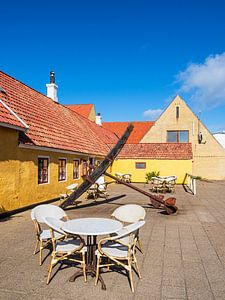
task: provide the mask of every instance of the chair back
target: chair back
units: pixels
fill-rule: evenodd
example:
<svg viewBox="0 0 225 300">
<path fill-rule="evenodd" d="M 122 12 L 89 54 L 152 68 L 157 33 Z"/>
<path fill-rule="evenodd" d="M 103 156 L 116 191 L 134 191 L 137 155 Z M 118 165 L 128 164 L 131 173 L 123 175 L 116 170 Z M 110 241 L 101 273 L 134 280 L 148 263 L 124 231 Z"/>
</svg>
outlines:
<svg viewBox="0 0 225 300">
<path fill-rule="evenodd" d="M 105 184 L 105 177 L 103 175 L 99 177 L 96 181 L 97 184 L 100 185 Z"/>
<path fill-rule="evenodd" d="M 106 191 L 106 184 L 105 177 L 104 176 L 100 176 L 97 180 L 96 182 L 97 186 L 97 189 L 100 191 Z"/>
<path fill-rule="evenodd" d="M 52 217 L 57 219 L 61 219 L 67 216 L 63 209 L 57 206 L 49 204 L 43 204 L 45 205 L 40 205 L 34 208 L 32 213 L 35 219 L 38 223 L 45 223 L 43 219 L 43 218 L 48 217 Z"/>
<path fill-rule="evenodd" d="M 31 211 L 31 217 L 32 221 L 35 221 L 36 220 L 35 215 L 35 211 L 37 208 L 38 207 L 41 205 L 34 207 Z M 42 204 L 41 206 L 48 206 L 48 204 Z"/>
<path fill-rule="evenodd" d="M 63 235 L 67 235 L 66 234 L 61 228 L 64 223 L 62 220 L 54 218 L 55 217 L 44 217 L 43 219 L 45 224 L 50 228 L 51 228 L 54 234 L 54 231 L 59 233 Z"/>
<path fill-rule="evenodd" d="M 112 216 L 118 220 L 123 222 L 132 223 L 136 222 L 140 220 L 144 220 L 145 218 L 146 213 L 144 208 L 142 206 L 135 204 L 129 204 L 121 206 L 114 211 L 112 215 Z"/>
<path fill-rule="evenodd" d="M 134 244 L 134 247 L 137 237 L 137 233 L 140 228 L 145 224 L 145 221 L 138 221 L 136 222 L 124 227 L 123 228 L 118 235 L 112 237 L 111 240 L 123 240 L 123 238 L 128 236 L 130 237 L 129 242 L 130 245 Z"/>
</svg>

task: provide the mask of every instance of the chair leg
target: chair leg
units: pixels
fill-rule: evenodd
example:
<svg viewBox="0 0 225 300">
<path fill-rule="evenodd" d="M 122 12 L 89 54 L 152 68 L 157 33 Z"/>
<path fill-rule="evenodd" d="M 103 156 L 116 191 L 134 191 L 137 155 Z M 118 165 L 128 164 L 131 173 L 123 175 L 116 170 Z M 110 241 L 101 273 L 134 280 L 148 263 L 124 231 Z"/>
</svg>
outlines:
<svg viewBox="0 0 225 300">
<path fill-rule="evenodd" d="M 39 259 L 39 263 L 41 267 L 42 264 L 42 256 L 43 246 L 43 242 L 41 239 L 40 244 L 40 248 Z"/>
<path fill-rule="evenodd" d="M 39 241 L 36 237 L 36 239 L 35 248 L 33 254 L 35 255 L 38 247 Z"/>
<path fill-rule="evenodd" d="M 131 287 L 132 292 L 134 293 L 133 277 L 132 276 L 132 268 L 130 265 L 128 272 L 129 272 L 129 276 Z"/>
<path fill-rule="evenodd" d="M 86 269 L 85 259 L 85 255 L 86 254 L 82 253 L 82 264 L 84 277 L 84 281 L 87 282 Z"/>
<path fill-rule="evenodd" d="M 95 287 L 97 285 L 99 274 L 99 268 L 100 262 L 100 258 L 98 255 L 97 260 L 96 274 L 95 283 Z"/>
<path fill-rule="evenodd" d="M 108 258 L 108 262 L 107 271 L 110 271 L 110 264 L 109 266 L 110 262 L 110 258 Z"/>
<path fill-rule="evenodd" d="M 53 267 L 54 266 L 56 262 L 55 261 L 55 255 L 56 254 L 52 253 L 51 261 L 49 266 L 48 271 L 47 284 L 49 284 L 50 279 Z"/>
<path fill-rule="evenodd" d="M 49 284 L 51 274 L 53 266 L 51 261 L 50 263 L 49 270 L 48 271 L 47 284 Z"/>
<path fill-rule="evenodd" d="M 138 245 L 141 253 L 143 254 L 143 249 L 140 239 L 138 237 Z"/>
<path fill-rule="evenodd" d="M 134 255 L 134 262 L 138 275 L 140 279 L 142 278 L 141 275 L 139 267 L 137 261 L 136 257 Z"/>
</svg>

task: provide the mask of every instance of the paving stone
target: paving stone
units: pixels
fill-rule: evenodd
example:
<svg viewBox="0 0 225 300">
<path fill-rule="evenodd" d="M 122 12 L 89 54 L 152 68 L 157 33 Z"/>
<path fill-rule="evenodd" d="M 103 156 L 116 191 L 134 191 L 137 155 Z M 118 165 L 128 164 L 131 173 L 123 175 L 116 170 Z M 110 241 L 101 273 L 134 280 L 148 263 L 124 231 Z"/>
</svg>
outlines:
<svg viewBox="0 0 225 300">
<path fill-rule="evenodd" d="M 114 271 L 102 274 L 107 286 L 107 291 L 102 291 L 99 283 L 95 288 L 93 278 L 88 277 L 88 281 L 85 285 L 82 276 L 72 283 L 67 280 L 73 273 L 76 268 L 67 266 L 58 271 L 47 287 L 46 282 L 47 270 L 50 257 L 48 256 L 41 268 L 38 264 L 38 255 L 32 255 L 34 247 L 34 228 L 30 218 L 30 211 L 18 214 L 1 223 L 0 228 L 1 240 L 5 242 L 0 244 L 0 299 L 42 299 L 46 300 L 63 299 L 114 299 L 192 299 L 225 299 L 225 197 L 225 184 L 216 182 L 210 184 L 199 181 L 197 189 L 198 193 L 196 197 L 184 192 L 182 186 L 178 186 L 175 196 L 177 200 L 178 211 L 177 215 L 169 216 L 161 214 L 158 210 L 148 208 L 148 198 L 122 185 L 113 184 L 109 186 L 109 200 L 124 193 L 125 197 L 106 202 L 102 199 L 98 199 L 96 204 L 86 201 L 82 207 L 66 211 L 70 218 L 87 217 L 110 217 L 115 208 L 128 203 L 134 203 L 142 205 L 146 208 L 146 225 L 140 230 L 140 235 L 144 249 L 144 255 L 137 251 L 137 256 L 143 279 L 141 280 L 133 273 L 135 293 L 131 293 L 128 277 Z M 143 188 L 143 184 L 136 185 Z M 44 255 L 49 251 L 45 250 Z"/>
<path fill-rule="evenodd" d="M 184 287 L 168 286 L 163 286 L 162 289 L 162 297 L 170 298 L 187 299 L 186 291 Z"/>
</svg>

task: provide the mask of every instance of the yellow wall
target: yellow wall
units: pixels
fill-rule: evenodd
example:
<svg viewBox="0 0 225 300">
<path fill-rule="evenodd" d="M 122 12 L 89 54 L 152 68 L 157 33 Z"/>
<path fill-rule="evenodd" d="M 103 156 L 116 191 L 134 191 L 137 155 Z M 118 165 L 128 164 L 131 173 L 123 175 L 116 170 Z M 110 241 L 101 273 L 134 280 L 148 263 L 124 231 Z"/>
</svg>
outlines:
<svg viewBox="0 0 225 300">
<path fill-rule="evenodd" d="M 193 159 L 193 175 L 200 176 L 210 179 L 225 179 L 225 166 L 225 155 L 225 150 L 217 141 L 204 125 L 197 117 L 181 98 L 177 96 L 162 114 L 141 141 L 141 143 L 163 143 L 167 142 L 167 130 L 189 130 L 189 142 L 192 143 Z M 198 134 L 201 130 L 203 138 L 203 143 L 199 144 L 198 141 Z M 178 119 L 176 117 L 176 107 L 179 106 L 180 115 Z"/>
<path fill-rule="evenodd" d="M 18 131 L 1 127 L 0 128 L 0 212 L 6 210 L 11 209 L 18 200 L 19 176 L 19 162 L 16 158 L 16 149 L 18 142 Z"/>
<path fill-rule="evenodd" d="M 82 178 L 75 180 L 73 178 L 73 160 L 78 158 L 77 156 L 69 154 L 64 154 L 55 152 L 24 149 L 18 147 L 18 131 L 1 127 L 0 128 L 0 212 L 9 211 L 35 203 L 41 202 L 58 197 L 60 193 L 65 193 L 66 191 L 65 187 L 76 182 L 80 185 Z M 49 171 L 49 183 L 43 184 L 38 184 L 38 157 L 46 156 L 50 158 Z M 58 179 L 58 158 L 67 158 L 67 180 L 59 182 Z M 87 156 L 79 157 L 87 160 Z"/>
<path fill-rule="evenodd" d="M 115 172 L 126 173 L 132 173 L 132 182 L 144 182 L 146 181 L 145 177 L 146 173 L 154 171 L 160 171 L 160 176 L 176 175 L 178 179 L 177 178 L 177 183 L 183 183 L 184 178 L 186 173 L 192 173 L 192 160 L 160 160 L 140 159 L 118 159 L 114 161 L 111 171 L 112 174 L 115 174 Z M 135 169 L 135 162 L 146 162 L 146 169 Z"/>
</svg>

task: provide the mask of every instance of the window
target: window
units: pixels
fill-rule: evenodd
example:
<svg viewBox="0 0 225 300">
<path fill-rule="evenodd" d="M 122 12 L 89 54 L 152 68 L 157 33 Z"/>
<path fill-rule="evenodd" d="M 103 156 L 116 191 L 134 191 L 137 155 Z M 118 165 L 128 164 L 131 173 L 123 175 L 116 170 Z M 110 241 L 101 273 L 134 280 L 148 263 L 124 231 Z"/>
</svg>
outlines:
<svg viewBox="0 0 225 300">
<path fill-rule="evenodd" d="M 86 160 L 82 160 L 81 177 L 82 176 L 86 176 L 88 171 L 87 161 Z"/>
<path fill-rule="evenodd" d="M 73 163 L 73 179 L 79 179 L 80 173 L 79 175 L 80 171 L 79 173 L 80 169 L 79 170 L 80 161 L 78 160 L 74 160 Z"/>
<path fill-rule="evenodd" d="M 48 183 L 48 173 L 49 159 L 47 158 L 38 158 L 38 184 L 47 183 Z"/>
<path fill-rule="evenodd" d="M 176 117 L 178 120 L 179 116 L 179 106 L 177 106 L 176 109 Z"/>
<path fill-rule="evenodd" d="M 138 169 L 146 169 L 146 163 L 144 162 L 135 162 L 135 168 Z"/>
<path fill-rule="evenodd" d="M 89 159 L 88 170 L 88 175 L 91 175 L 94 169 L 94 162 L 95 162 L 94 158 L 90 157 Z"/>
<path fill-rule="evenodd" d="M 189 141 L 189 131 L 187 130 L 181 130 L 179 131 L 167 131 L 167 142 L 172 143 L 176 143 L 174 142 L 180 143 L 184 143 Z"/>
<path fill-rule="evenodd" d="M 66 159 L 59 159 L 59 167 L 58 171 L 59 169 L 58 175 L 58 179 L 59 181 L 63 181 L 66 180 Z"/>
</svg>

